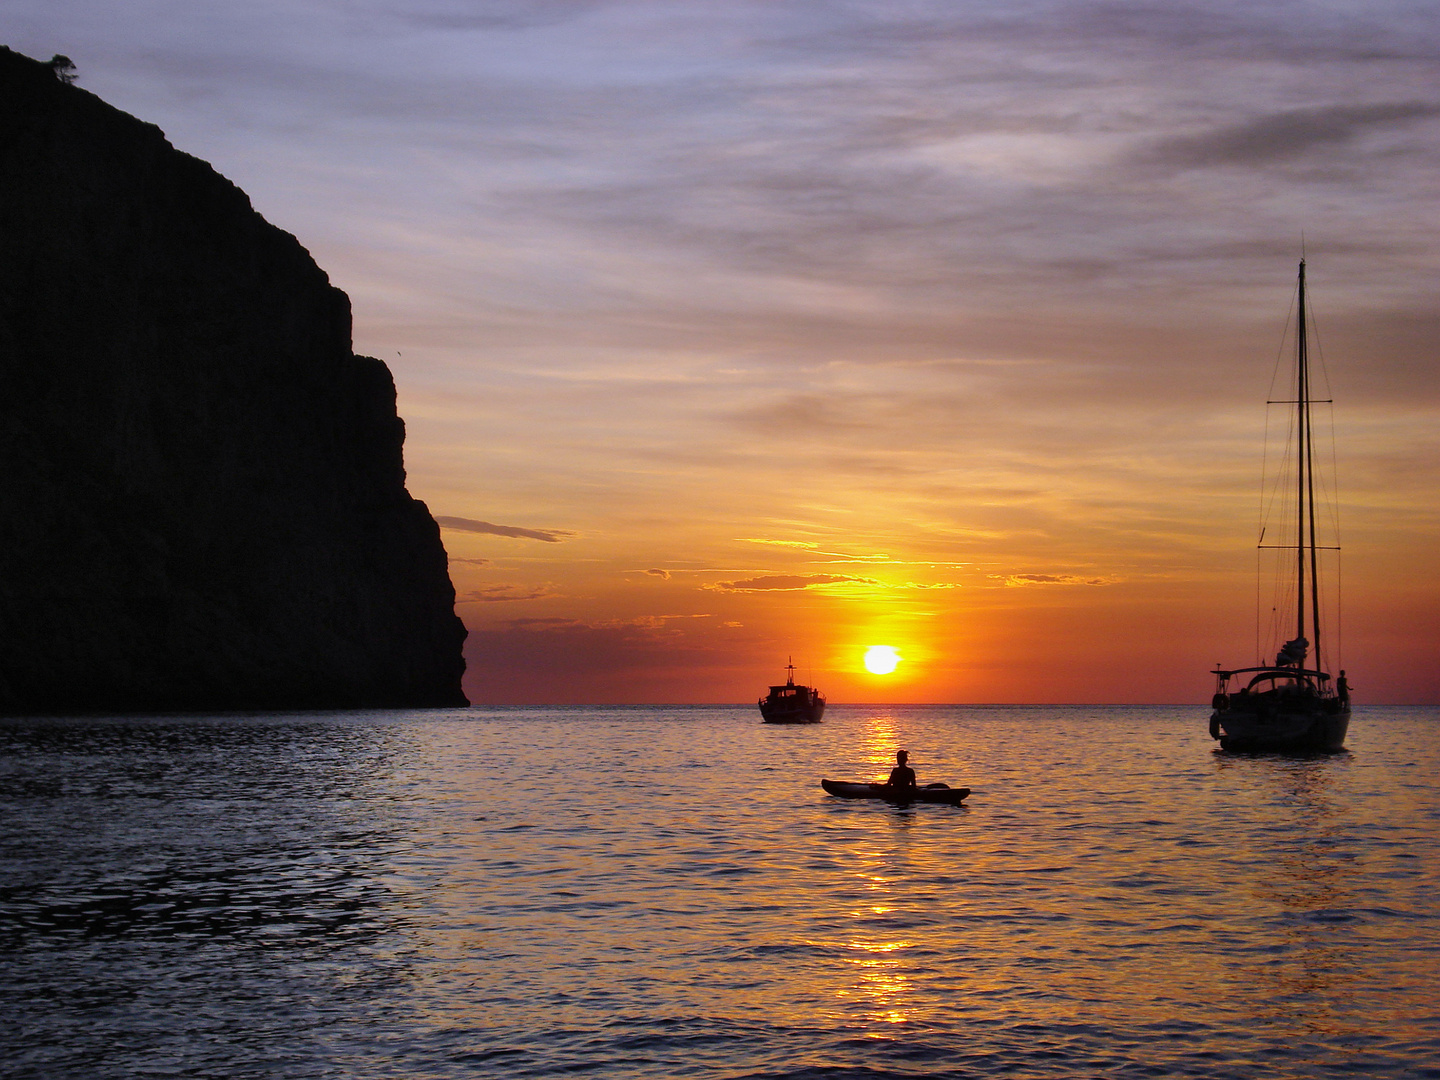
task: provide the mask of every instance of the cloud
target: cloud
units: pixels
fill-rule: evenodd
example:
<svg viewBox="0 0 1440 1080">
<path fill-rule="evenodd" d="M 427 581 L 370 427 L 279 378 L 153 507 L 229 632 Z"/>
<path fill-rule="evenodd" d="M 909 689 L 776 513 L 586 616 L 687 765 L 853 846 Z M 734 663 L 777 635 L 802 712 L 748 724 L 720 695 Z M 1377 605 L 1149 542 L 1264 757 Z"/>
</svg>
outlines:
<svg viewBox="0 0 1440 1080">
<path fill-rule="evenodd" d="M 431 0 L 402 5 L 374 3 L 370 5 L 377 13 L 425 30 L 450 31 L 513 31 L 555 25 L 574 19 L 599 6 L 595 0 Z"/>
<path fill-rule="evenodd" d="M 1158 141 L 1136 157 L 1140 162 L 1180 168 L 1198 168 L 1229 165 L 1256 166 L 1297 159 L 1313 149 L 1347 143 L 1368 130 L 1440 114 L 1440 106 L 1419 102 L 1368 105 L 1338 105 L 1273 113 L 1218 129 L 1202 135 L 1169 138 Z"/>
<path fill-rule="evenodd" d="M 1007 587 L 1023 587 L 1053 585 L 1073 585 L 1102 586 L 1112 583 L 1105 578 L 1083 578 L 1075 575 L 1063 574 L 1011 574 L 1009 575 L 989 575 L 991 579 L 1002 582 Z"/>
<path fill-rule="evenodd" d="M 678 620 L 693 620 L 714 618 L 710 613 L 671 614 L 645 615 L 626 618 L 590 620 L 565 617 L 522 617 L 502 621 L 490 629 L 499 629 L 537 633 L 604 632 L 646 635 L 653 635 L 666 629 L 668 623 Z"/>
<path fill-rule="evenodd" d="M 959 583 L 922 583 L 914 582 L 890 583 L 867 577 L 828 574 L 796 575 L 767 574 L 745 579 L 715 582 L 702 587 L 713 591 L 734 592 L 794 591 L 831 586 L 862 586 L 867 588 L 897 590 L 946 590 L 963 588 Z"/>
<path fill-rule="evenodd" d="M 883 562 L 890 561 L 890 555 L 882 553 L 865 555 L 845 552 L 821 550 L 819 543 L 744 537 L 735 539 L 741 542 L 791 548 L 821 556 L 825 556 L 827 561 L 837 560 L 851 562 Z"/>
<path fill-rule="evenodd" d="M 468 558 L 452 556 L 448 556 L 449 563 L 455 563 L 475 565 L 486 565 L 490 564 L 492 560 L 485 558 Z"/>
<path fill-rule="evenodd" d="M 549 598 L 558 595 L 548 585 L 530 586 L 511 584 L 494 584 L 470 591 L 457 598 L 456 604 L 509 602 Z"/>
<path fill-rule="evenodd" d="M 881 582 L 872 579 L 845 575 L 816 574 L 812 575 L 764 575 L 741 580 L 716 582 L 704 587 L 717 591 L 744 592 L 800 590 L 831 585 L 853 585 L 882 586 Z"/>
<path fill-rule="evenodd" d="M 669 580 L 671 576 L 670 572 L 663 569 L 652 568 L 642 571 L 647 575 L 658 577 L 664 580 Z"/>
<path fill-rule="evenodd" d="M 493 524 L 488 522 L 457 517 L 437 516 L 434 520 L 443 528 L 459 531 L 508 537 L 533 539 L 549 543 L 558 543 L 577 535 L 573 532 L 562 530 L 543 530 Z"/>
<path fill-rule="evenodd" d="M 663 629 L 669 622 L 678 620 L 707 619 L 714 617 L 708 613 L 694 613 L 692 614 L 667 614 L 640 616 L 625 620 L 616 620 L 608 621 L 603 625 L 624 625 L 644 628 Z"/>
</svg>

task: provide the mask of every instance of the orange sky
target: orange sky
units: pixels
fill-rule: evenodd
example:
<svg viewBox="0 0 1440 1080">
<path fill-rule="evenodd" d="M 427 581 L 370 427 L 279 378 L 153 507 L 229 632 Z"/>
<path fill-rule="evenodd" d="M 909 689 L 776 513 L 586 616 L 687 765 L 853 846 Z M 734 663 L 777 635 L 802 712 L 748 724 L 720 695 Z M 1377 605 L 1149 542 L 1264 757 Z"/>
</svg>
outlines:
<svg viewBox="0 0 1440 1080">
<path fill-rule="evenodd" d="M 297 235 L 354 303 L 356 349 L 385 359 L 398 383 L 411 491 L 451 524 L 443 533 L 470 638 L 467 692 L 480 703 L 749 701 L 782 676 L 786 657 L 837 701 L 1203 702 L 1211 692 L 1210 666 L 1254 659 L 1256 521 L 1268 397 L 1304 234 L 1336 439 L 1345 606 L 1341 657 L 1361 702 L 1440 702 L 1437 572 L 1440 115 L 1440 29 L 1422 5 L 1216 2 L 1142 6 L 920 2 L 897 10 L 823 4 L 393 0 L 144 9 L 92 0 L 19 0 L 7 44 L 33 56 L 71 55 L 83 86 L 150 122 L 244 188 L 265 217 Z M 868 644 L 896 645 L 905 659 L 893 676 L 867 676 L 860 659 Z"/>
</svg>

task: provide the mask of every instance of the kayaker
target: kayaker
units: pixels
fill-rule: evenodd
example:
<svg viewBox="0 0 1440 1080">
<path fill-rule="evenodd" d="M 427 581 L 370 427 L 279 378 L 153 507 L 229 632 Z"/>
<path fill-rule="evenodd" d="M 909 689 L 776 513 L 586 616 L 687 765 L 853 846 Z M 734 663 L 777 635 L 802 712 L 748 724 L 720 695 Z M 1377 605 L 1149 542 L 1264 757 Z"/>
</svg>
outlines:
<svg viewBox="0 0 1440 1080">
<path fill-rule="evenodd" d="M 896 752 L 896 766 L 892 770 L 887 783 L 889 787 L 903 789 L 915 789 L 917 785 L 914 770 L 907 766 L 908 751 L 901 749 Z"/>
</svg>

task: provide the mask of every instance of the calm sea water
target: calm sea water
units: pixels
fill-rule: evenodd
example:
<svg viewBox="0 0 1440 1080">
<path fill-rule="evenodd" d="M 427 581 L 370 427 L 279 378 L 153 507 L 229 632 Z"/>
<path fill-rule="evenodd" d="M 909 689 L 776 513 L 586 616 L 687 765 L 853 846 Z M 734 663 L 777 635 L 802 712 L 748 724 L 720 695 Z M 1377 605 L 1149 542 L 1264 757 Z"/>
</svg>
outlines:
<svg viewBox="0 0 1440 1080">
<path fill-rule="evenodd" d="M 1202 708 L 833 708 L 819 727 L 764 726 L 751 708 L 487 709 L 481 711 L 0 721 L 0 1073 L 7 1077 L 650 1077 L 779 1078 L 1179 1076 L 1214 1077 L 1440 1077 L 1439 709 L 1357 708 L 1347 754 L 1306 759 L 1217 755 Z M 898 807 L 826 797 L 818 780 L 879 778 L 903 745 L 921 777 L 974 788 L 968 805 Z"/>
</svg>

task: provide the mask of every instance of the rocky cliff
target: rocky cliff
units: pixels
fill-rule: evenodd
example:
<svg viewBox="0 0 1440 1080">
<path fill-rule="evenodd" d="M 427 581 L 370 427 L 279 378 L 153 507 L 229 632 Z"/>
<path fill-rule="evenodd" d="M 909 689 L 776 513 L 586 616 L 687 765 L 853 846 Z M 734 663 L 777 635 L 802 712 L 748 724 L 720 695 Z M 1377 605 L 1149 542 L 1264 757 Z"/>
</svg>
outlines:
<svg viewBox="0 0 1440 1080">
<path fill-rule="evenodd" d="M 406 492 L 394 384 L 383 362 L 351 353 L 349 302 L 292 236 L 266 223 L 242 192 L 202 162 L 174 149 L 160 132 L 60 79 L 49 66 L 0 49 L 0 713 L 462 705 L 463 637 L 439 533 L 425 506 Z"/>
</svg>

